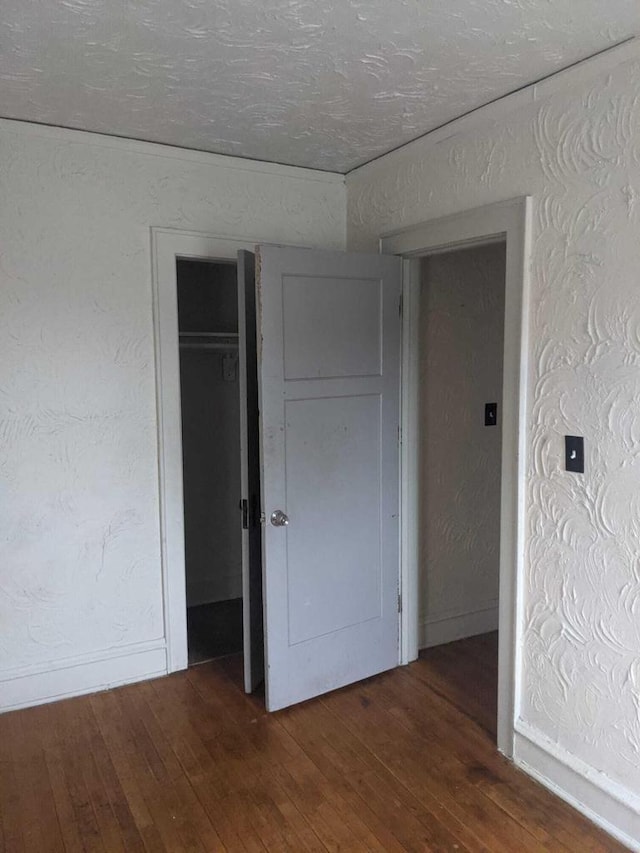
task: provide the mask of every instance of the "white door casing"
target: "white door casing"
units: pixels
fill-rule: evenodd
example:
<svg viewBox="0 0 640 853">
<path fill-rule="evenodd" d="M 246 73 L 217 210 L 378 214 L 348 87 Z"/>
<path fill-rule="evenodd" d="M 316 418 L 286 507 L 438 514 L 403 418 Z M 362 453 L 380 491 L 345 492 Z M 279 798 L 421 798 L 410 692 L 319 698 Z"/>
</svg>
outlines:
<svg viewBox="0 0 640 853">
<path fill-rule="evenodd" d="M 152 228 L 151 233 L 157 405 L 160 525 L 167 672 L 185 669 L 188 664 L 186 613 L 182 447 L 176 258 L 186 258 L 206 260 L 236 261 L 238 250 L 254 248 L 254 241 L 244 241 L 170 229 Z"/>
<path fill-rule="evenodd" d="M 399 492 L 400 262 L 398 258 L 270 247 L 259 247 L 257 262 L 258 326 L 263 528 L 267 708 L 272 711 L 398 665 Z M 269 519 L 278 509 L 289 517 L 288 526 L 274 526 Z"/>
<path fill-rule="evenodd" d="M 508 757 L 513 757 L 514 731 L 520 687 L 521 585 L 524 555 L 524 505 L 526 441 L 528 298 L 531 257 L 532 198 L 523 196 L 431 221 L 380 237 L 380 251 L 404 258 L 403 285 L 402 450 L 401 483 L 401 583 L 405 605 L 401 618 L 401 663 L 407 663 L 418 656 L 418 486 L 417 480 L 419 435 L 418 410 L 419 388 L 418 374 L 420 258 L 434 253 L 501 240 L 506 241 L 505 305 L 502 416 L 502 465 L 500 543 L 498 722 L 497 743 L 499 750 Z"/>
</svg>

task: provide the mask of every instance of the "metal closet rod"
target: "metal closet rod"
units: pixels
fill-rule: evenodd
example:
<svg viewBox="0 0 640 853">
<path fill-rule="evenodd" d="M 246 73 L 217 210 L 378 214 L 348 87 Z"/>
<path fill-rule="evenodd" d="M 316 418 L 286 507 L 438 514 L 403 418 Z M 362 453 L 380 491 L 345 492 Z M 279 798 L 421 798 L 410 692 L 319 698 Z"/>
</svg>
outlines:
<svg viewBox="0 0 640 853">
<path fill-rule="evenodd" d="M 224 351 L 228 351 L 237 350 L 239 346 L 237 342 L 210 341 L 180 341 L 179 345 L 181 349 L 207 350 Z"/>
<path fill-rule="evenodd" d="M 179 333 L 180 338 L 209 338 L 213 339 L 228 338 L 238 338 L 238 332 L 204 332 L 184 331 Z"/>
</svg>

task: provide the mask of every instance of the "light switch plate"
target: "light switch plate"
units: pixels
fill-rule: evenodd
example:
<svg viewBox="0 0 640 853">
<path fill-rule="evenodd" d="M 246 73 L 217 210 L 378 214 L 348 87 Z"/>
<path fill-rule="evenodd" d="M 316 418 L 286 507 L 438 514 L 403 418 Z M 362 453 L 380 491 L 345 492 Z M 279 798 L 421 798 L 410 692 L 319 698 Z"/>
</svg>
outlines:
<svg viewBox="0 0 640 853">
<path fill-rule="evenodd" d="M 579 436 L 571 436 L 567 435 L 565 438 L 565 467 L 567 471 L 579 473 L 584 473 L 584 438 Z"/>
<path fill-rule="evenodd" d="M 484 422 L 485 426 L 493 426 L 497 424 L 497 402 L 491 403 L 485 403 L 485 418 Z"/>
</svg>

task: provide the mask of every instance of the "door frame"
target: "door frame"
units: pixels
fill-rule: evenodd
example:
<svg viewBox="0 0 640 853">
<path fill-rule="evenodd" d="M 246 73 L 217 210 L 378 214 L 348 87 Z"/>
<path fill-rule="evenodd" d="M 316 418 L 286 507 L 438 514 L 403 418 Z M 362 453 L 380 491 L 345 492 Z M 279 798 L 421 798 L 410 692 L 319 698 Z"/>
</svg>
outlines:
<svg viewBox="0 0 640 853">
<path fill-rule="evenodd" d="M 528 321 L 531 248 L 532 197 L 525 196 L 476 208 L 380 236 L 379 252 L 403 256 L 403 271 L 401 457 L 401 585 L 403 604 L 400 620 L 400 663 L 406 664 L 418 657 L 419 559 L 419 487 L 417 474 L 419 457 L 419 365 L 420 259 L 433 254 L 506 241 L 505 304 L 502 417 L 502 458 L 501 481 L 497 746 L 500 752 L 512 759 L 514 750 L 514 725 L 517 717 L 521 666 L 520 651 L 525 519 L 526 419 L 528 363 Z"/>
<path fill-rule="evenodd" d="M 241 240 L 194 232 L 152 227 L 151 238 L 154 338 L 155 342 L 156 398 L 158 433 L 158 462 L 161 558 L 167 673 L 185 669 L 188 665 L 186 606 L 186 583 L 182 454 L 182 438 L 176 260 L 182 258 L 205 261 L 236 262 L 238 249 L 253 251 L 258 240 Z"/>
</svg>

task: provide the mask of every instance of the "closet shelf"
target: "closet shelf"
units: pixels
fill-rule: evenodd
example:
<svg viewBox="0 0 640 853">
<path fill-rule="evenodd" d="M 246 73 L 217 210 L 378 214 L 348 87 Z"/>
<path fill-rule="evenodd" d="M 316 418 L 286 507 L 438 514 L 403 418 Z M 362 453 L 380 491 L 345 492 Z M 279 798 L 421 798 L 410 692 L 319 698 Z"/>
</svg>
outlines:
<svg viewBox="0 0 640 853">
<path fill-rule="evenodd" d="M 228 332 L 200 332 L 186 331 L 179 333 L 180 338 L 211 338 L 215 339 L 224 338 L 238 338 L 238 333 Z"/>
<path fill-rule="evenodd" d="M 198 332 L 181 332 L 179 335 L 179 344 L 181 349 L 191 349 L 206 350 L 227 351 L 236 350 L 238 347 L 238 333 Z"/>
</svg>

